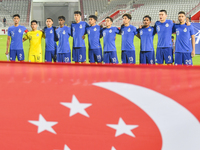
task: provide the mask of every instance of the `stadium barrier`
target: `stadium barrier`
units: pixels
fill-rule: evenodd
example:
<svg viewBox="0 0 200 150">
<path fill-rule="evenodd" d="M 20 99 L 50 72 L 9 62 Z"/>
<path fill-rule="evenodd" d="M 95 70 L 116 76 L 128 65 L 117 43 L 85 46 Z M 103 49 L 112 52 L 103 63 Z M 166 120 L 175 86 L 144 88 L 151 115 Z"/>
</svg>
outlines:
<svg viewBox="0 0 200 150">
<path fill-rule="evenodd" d="M 2 62 L 0 65 L 0 121 L 1 119 L 0 133 L 1 149 L 41 150 L 133 150 L 133 148 L 137 150 L 200 150 L 200 127 L 199 123 L 200 119 L 200 103 L 199 99 L 200 82 L 199 78 L 200 72 L 200 66 L 175 66 L 117 65 L 97 65 L 55 64 L 15 63 L 9 62 Z"/>
<path fill-rule="evenodd" d="M 7 35 L 8 27 L 4 28 L 0 28 L 0 35 Z"/>
</svg>

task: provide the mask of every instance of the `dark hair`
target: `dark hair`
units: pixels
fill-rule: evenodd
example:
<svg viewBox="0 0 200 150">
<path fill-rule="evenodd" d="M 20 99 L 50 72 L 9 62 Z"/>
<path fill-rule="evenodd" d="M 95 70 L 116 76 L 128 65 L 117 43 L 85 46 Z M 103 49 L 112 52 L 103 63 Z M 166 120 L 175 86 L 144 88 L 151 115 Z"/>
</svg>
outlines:
<svg viewBox="0 0 200 150">
<path fill-rule="evenodd" d="M 167 11 L 165 10 L 161 10 L 158 12 L 164 12 L 167 16 Z"/>
<path fill-rule="evenodd" d="M 150 22 L 151 21 L 151 17 L 148 15 L 147 15 L 143 17 L 143 21 L 145 18 L 149 18 Z"/>
<path fill-rule="evenodd" d="M 59 15 L 58 20 L 61 19 L 63 19 L 65 22 L 65 17 L 64 16 L 60 16 Z"/>
<path fill-rule="evenodd" d="M 34 24 L 34 21 L 37 25 L 39 23 L 35 20 L 32 20 L 31 22 L 31 26 L 33 22 Z"/>
<path fill-rule="evenodd" d="M 174 36 L 171 36 L 172 39 L 174 39 Z"/>
<path fill-rule="evenodd" d="M 180 11 L 178 14 L 179 15 L 180 14 L 184 14 L 185 16 L 185 12 L 184 11 Z"/>
<path fill-rule="evenodd" d="M 48 19 L 52 20 L 53 23 L 53 19 L 51 18 L 47 18 L 48 21 Z"/>
<path fill-rule="evenodd" d="M 113 22 L 113 19 L 112 18 L 108 16 L 108 17 L 105 18 L 105 20 L 108 19 L 110 19 L 111 22 Z"/>
<path fill-rule="evenodd" d="M 15 17 L 19 17 L 20 19 L 20 15 L 19 14 L 15 14 L 14 16 L 13 14 L 13 19 Z M 4 18 L 5 18 L 5 17 L 4 16 Z"/>
<path fill-rule="evenodd" d="M 82 15 L 81 11 L 74 11 L 74 14 L 79 14 L 81 16 Z"/>
<path fill-rule="evenodd" d="M 97 16 L 93 15 L 90 15 L 89 18 L 92 18 L 97 21 Z"/>
<path fill-rule="evenodd" d="M 125 16 L 129 19 L 131 20 L 132 18 L 133 17 L 129 14 L 125 14 L 121 17 L 123 18 Z"/>
</svg>

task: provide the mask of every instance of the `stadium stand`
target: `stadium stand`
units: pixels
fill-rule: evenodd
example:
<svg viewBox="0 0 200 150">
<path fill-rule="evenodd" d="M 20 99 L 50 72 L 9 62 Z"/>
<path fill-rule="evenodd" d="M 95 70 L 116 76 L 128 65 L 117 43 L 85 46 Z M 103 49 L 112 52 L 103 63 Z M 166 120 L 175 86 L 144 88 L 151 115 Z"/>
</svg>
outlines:
<svg viewBox="0 0 200 150">
<path fill-rule="evenodd" d="M 30 0 L 4 0 L 0 1 L 0 10 L 1 12 L 0 17 L 1 23 L 4 17 L 5 17 L 7 21 L 7 26 L 9 26 L 13 24 L 12 17 L 15 14 L 19 14 L 21 18 L 21 23 L 19 24 L 27 26 L 29 25 L 30 16 L 31 6 L 32 1 Z"/>
</svg>

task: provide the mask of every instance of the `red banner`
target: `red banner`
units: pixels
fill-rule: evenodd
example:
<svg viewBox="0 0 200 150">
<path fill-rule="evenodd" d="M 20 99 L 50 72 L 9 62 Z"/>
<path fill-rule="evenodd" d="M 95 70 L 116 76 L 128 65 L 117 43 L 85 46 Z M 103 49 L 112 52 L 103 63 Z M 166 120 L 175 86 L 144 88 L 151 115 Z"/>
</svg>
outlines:
<svg viewBox="0 0 200 150">
<path fill-rule="evenodd" d="M 172 66 L 151 66 L 123 65 L 100 65 L 46 64 L 10 63 L 0 63 L 0 122 L 0 137 L 1 149 L 6 150 L 12 150 L 16 149 L 25 150 L 134 150 L 200 150 L 200 126 L 199 122 L 200 118 L 200 67 Z"/>
</svg>

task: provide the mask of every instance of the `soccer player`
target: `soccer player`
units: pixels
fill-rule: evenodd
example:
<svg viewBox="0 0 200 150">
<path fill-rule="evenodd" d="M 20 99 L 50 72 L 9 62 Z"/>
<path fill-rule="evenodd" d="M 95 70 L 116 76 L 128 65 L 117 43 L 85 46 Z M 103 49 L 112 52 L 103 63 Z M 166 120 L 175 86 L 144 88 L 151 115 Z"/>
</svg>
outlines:
<svg viewBox="0 0 200 150">
<path fill-rule="evenodd" d="M 57 35 L 55 29 L 56 31 L 56 27 L 52 26 L 53 24 L 53 19 L 51 18 L 47 18 L 46 22 L 46 26 L 43 31 L 45 36 L 45 44 L 46 42 L 45 51 L 45 62 L 52 62 L 52 58 L 55 62 L 56 58 L 56 54 L 57 48 L 56 41 L 58 41 Z"/>
<path fill-rule="evenodd" d="M 140 52 L 140 64 L 155 64 L 155 57 L 153 41 L 155 33 L 154 29 L 155 28 L 150 26 L 151 21 L 151 17 L 147 15 L 143 17 L 143 24 L 142 28 L 138 29 L 138 35 L 140 36 L 137 36 L 141 39 Z"/>
<path fill-rule="evenodd" d="M 69 38 L 71 35 L 71 29 L 69 27 L 65 26 L 65 18 L 64 16 L 60 16 L 58 17 L 59 27 L 56 31 L 59 41 L 57 53 L 57 62 L 61 62 L 70 63 L 71 61 L 71 51 L 69 43 Z"/>
<path fill-rule="evenodd" d="M 118 63 L 118 59 L 116 49 L 115 40 L 116 34 L 119 34 L 120 32 L 118 28 L 116 27 L 112 27 L 113 19 L 110 17 L 106 17 L 105 20 L 106 26 L 107 27 L 102 30 L 101 35 L 103 35 L 104 45 L 104 63 L 111 63 L 116 64 Z"/>
<path fill-rule="evenodd" d="M 122 52 L 122 63 L 123 63 L 135 64 L 135 47 L 133 42 L 134 40 L 134 36 L 137 35 L 137 31 L 136 27 L 135 27 L 131 25 L 130 26 L 130 21 L 132 18 L 133 17 L 129 14 L 125 14 L 122 16 L 123 20 L 123 25 L 121 26 L 121 30 L 120 30 L 122 37 L 122 44 L 121 48 Z"/>
<path fill-rule="evenodd" d="M 13 15 L 13 17 L 14 25 L 8 28 L 8 33 L 7 44 L 6 53 L 4 53 L 8 56 L 9 55 L 9 51 L 8 50 L 10 45 L 10 61 L 15 61 L 16 57 L 18 58 L 18 61 L 24 61 L 24 54 L 22 38 L 23 38 L 23 34 L 28 32 L 28 29 L 27 31 L 26 27 L 19 25 L 20 19 L 20 15 L 17 14 Z M 10 42 L 11 40 L 11 44 Z"/>
<path fill-rule="evenodd" d="M 167 64 L 172 64 L 173 62 L 172 44 L 171 37 L 172 33 L 172 29 L 174 24 L 172 21 L 173 20 L 166 20 L 167 16 L 167 11 L 165 10 L 160 10 L 159 12 L 159 16 L 160 20 L 156 22 L 154 27 L 156 32 L 157 32 L 158 36 L 157 52 L 156 55 L 156 62 L 159 64 L 163 64 L 165 60 L 166 65 Z"/>
<path fill-rule="evenodd" d="M 191 24 L 190 26 L 186 25 L 186 19 L 185 12 L 182 11 L 178 13 L 178 19 L 180 23 L 179 24 L 175 24 L 174 29 L 175 31 L 176 29 L 176 37 L 175 54 L 175 65 L 183 65 L 181 64 L 188 65 L 192 65 L 192 59 L 195 55 L 195 39 L 193 26 Z"/>
<path fill-rule="evenodd" d="M 36 20 L 32 20 L 34 21 L 31 21 L 31 25 L 32 31 L 28 32 L 26 36 L 23 39 L 23 41 L 26 41 L 28 38 L 30 43 L 29 54 L 29 62 L 42 62 L 42 47 L 41 45 L 42 37 L 44 37 L 43 32 L 38 30 L 37 31 L 38 23 Z"/>
<path fill-rule="evenodd" d="M 86 53 L 85 40 L 84 42 L 86 32 L 86 28 L 90 26 L 84 21 L 81 21 L 81 17 L 82 13 L 79 11 L 75 11 L 74 14 L 75 23 L 72 23 L 71 27 L 73 40 L 73 49 L 72 53 L 73 61 L 78 62 L 86 62 Z"/>
<path fill-rule="evenodd" d="M 98 16 L 92 15 L 89 16 L 89 21 L 90 27 L 87 28 L 86 30 L 87 30 L 89 45 L 89 59 L 90 63 L 96 63 L 94 62 L 101 63 L 102 61 L 102 50 L 100 42 L 100 35 L 101 27 L 98 25 L 96 25 L 97 17 Z"/>
</svg>

